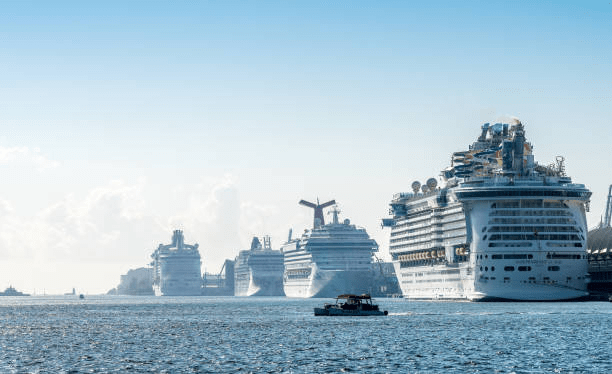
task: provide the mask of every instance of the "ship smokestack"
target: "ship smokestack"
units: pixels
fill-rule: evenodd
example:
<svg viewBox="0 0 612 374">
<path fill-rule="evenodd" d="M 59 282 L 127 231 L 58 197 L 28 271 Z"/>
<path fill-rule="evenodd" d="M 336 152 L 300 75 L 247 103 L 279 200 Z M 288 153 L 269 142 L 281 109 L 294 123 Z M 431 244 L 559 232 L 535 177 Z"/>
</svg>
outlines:
<svg viewBox="0 0 612 374">
<path fill-rule="evenodd" d="M 524 151 L 525 135 L 523 126 L 520 121 L 515 125 L 514 140 L 514 161 L 513 165 L 514 169 L 519 176 L 523 174 L 523 159 Z"/>
<path fill-rule="evenodd" d="M 309 207 L 314 209 L 314 213 L 313 228 L 317 228 L 320 226 L 325 224 L 323 213 L 323 209 L 330 206 L 335 204 L 335 199 L 322 204 L 320 204 L 317 198 L 317 204 L 312 203 L 304 200 L 300 200 L 299 204 Z"/>
</svg>

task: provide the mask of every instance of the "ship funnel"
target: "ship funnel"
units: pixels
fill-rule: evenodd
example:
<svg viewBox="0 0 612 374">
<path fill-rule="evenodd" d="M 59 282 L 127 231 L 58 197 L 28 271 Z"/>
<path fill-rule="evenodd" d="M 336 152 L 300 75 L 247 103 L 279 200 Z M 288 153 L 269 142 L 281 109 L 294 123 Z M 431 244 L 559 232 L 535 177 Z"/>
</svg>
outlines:
<svg viewBox="0 0 612 374">
<path fill-rule="evenodd" d="M 182 230 L 174 230 L 173 233 L 172 242 L 172 246 L 177 248 L 181 248 L 182 247 L 184 242 L 184 238 Z"/>
<path fill-rule="evenodd" d="M 304 200 L 300 200 L 299 204 L 309 207 L 314 209 L 314 217 L 313 224 L 314 228 L 318 227 L 325 224 L 323 213 L 323 209 L 327 207 L 331 206 L 335 204 L 335 199 L 319 205 L 318 199 L 316 204 Z"/>
<path fill-rule="evenodd" d="M 262 246 L 258 238 L 257 237 L 253 237 L 251 245 L 251 250 L 261 249 L 262 247 Z"/>
<path fill-rule="evenodd" d="M 413 191 L 416 195 L 421 187 L 421 186 L 420 182 L 416 181 L 414 181 L 411 186 L 413 190 Z"/>
<path fill-rule="evenodd" d="M 523 174 L 523 159 L 524 151 L 525 135 L 523 126 L 520 120 L 515 126 L 513 144 L 514 142 L 514 153 L 513 168 L 519 176 Z"/>
</svg>

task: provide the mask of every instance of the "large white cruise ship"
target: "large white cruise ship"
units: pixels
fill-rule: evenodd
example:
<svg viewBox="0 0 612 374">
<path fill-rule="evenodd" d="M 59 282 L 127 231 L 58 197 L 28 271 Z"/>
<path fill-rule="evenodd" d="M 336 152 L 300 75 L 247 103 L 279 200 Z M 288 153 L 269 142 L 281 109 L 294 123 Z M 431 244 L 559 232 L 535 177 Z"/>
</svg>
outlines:
<svg viewBox="0 0 612 374">
<path fill-rule="evenodd" d="M 185 244 L 182 230 L 174 230 L 172 238 L 172 243 L 168 245 L 159 245 L 152 255 L 153 261 L 151 265 L 153 266 L 153 289 L 156 296 L 196 296 L 201 295 L 202 291 L 201 265 L 201 258 L 198 249 L 198 244 L 192 245 Z"/>
<path fill-rule="evenodd" d="M 281 249 L 284 255 L 284 291 L 286 296 L 298 298 L 325 297 L 335 297 L 340 294 L 352 294 L 371 293 L 375 287 L 372 260 L 372 254 L 378 250 L 377 242 L 369 237 L 365 229 L 352 225 L 348 219 L 339 223 L 338 216 L 339 211 L 336 206 L 332 209 L 333 217 L 333 223 L 325 224 L 323 214 L 323 208 L 334 205 L 333 200 L 323 204 L 314 204 L 301 200 L 300 204 L 313 208 L 315 212 L 314 225 L 313 229 L 305 231 L 299 239 L 290 239 Z"/>
<path fill-rule="evenodd" d="M 254 237 L 252 241 L 250 250 L 244 250 L 240 252 L 235 261 L 234 270 L 235 281 L 234 284 L 234 296 L 284 296 L 283 285 L 283 273 L 284 269 L 283 254 L 278 250 L 272 250 L 269 236 L 263 237 L 263 246 L 258 238 Z"/>
<path fill-rule="evenodd" d="M 453 153 L 451 166 L 442 171 L 440 189 L 436 180 L 431 177 L 423 187 L 417 182 L 412 183 L 413 193 L 396 193 L 391 203 L 391 218 L 383 219 L 383 225 L 391 228 L 390 249 L 399 283 L 404 297 L 412 299 L 523 300 L 567 300 L 586 296 L 589 279 L 587 271 L 586 245 L 587 227 L 585 213 L 592 193 L 582 184 L 574 184 L 565 173 L 564 159 L 558 155 L 556 162 L 544 167 L 534 161 L 531 144 L 525 141 L 524 126 L 518 121 L 513 125 L 503 124 L 483 125 L 481 134 L 468 151 Z"/>
</svg>

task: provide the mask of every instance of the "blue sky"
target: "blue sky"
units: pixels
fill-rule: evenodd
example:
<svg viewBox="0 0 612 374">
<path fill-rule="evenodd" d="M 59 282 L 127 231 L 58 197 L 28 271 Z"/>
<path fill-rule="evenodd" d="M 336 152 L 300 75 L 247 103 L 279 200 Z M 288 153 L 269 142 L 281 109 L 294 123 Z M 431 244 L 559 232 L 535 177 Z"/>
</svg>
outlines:
<svg viewBox="0 0 612 374">
<path fill-rule="evenodd" d="M 0 277 L 0 286 L 9 281 L 31 290 L 48 282 L 44 274 L 26 279 L 19 275 L 36 263 L 40 270 L 53 258 L 59 267 L 74 268 L 75 253 L 83 253 L 78 265 L 97 275 L 88 279 L 66 275 L 48 287 L 58 291 L 80 286 L 96 293 L 115 286 L 122 271 L 145 264 L 156 243 L 168 241 L 174 226 L 184 227 L 187 241 L 199 241 L 207 270 L 213 270 L 250 242 L 250 236 L 270 233 L 278 246 L 291 226 L 298 232 L 310 222 L 309 212 L 296 204 L 299 199 L 337 199 L 346 215 L 369 230 L 386 254 L 387 234 L 378 227 L 393 193 L 409 189 L 410 182 L 434 176 L 448 164 L 451 152 L 463 149 L 476 138 L 482 123 L 515 116 L 523 120 L 537 159 L 546 164 L 559 154 L 566 156 L 568 173 L 594 191 L 590 226 L 598 221 L 611 178 L 612 163 L 609 150 L 612 88 L 612 7 L 609 2 L 434 2 L 423 4 L 400 2 L 17 2 L 0 3 L 0 148 L 0 167 L 4 176 L 0 196 L 7 207 L 0 230 L 0 252 L 7 261 L 7 279 Z M 122 227 L 106 227 L 116 214 L 123 216 Z M 106 246 L 122 248 L 103 257 Z M 26 240 L 24 254 L 13 249 Z M 91 235 L 105 238 L 88 244 Z M 79 227 L 79 235 L 71 233 L 70 227 Z"/>
</svg>

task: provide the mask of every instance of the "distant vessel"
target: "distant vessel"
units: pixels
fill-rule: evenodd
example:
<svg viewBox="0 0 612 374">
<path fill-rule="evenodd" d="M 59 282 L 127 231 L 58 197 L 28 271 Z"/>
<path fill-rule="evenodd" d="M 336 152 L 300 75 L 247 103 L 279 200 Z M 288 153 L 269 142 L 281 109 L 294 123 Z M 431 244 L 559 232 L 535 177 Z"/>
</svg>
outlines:
<svg viewBox="0 0 612 374">
<path fill-rule="evenodd" d="M 168 245 L 159 245 L 152 255 L 153 261 L 151 265 L 153 266 L 153 289 L 156 296 L 196 296 L 201 295 L 201 288 L 202 280 L 200 272 L 201 266 L 201 258 L 198 249 L 198 244 L 192 245 L 185 244 L 182 230 L 174 230 L 172 238 L 172 243 Z"/>
<path fill-rule="evenodd" d="M 0 296 L 30 296 L 29 294 L 23 293 L 19 291 L 17 291 L 14 287 L 10 286 L 9 287 L 4 290 L 6 291 L 0 292 Z"/>
<path fill-rule="evenodd" d="M 412 183 L 413 193 L 396 193 L 390 204 L 392 218 L 383 219 L 383 226 L 391 227 L 390 250 L 399 282 L 404 297 L 413 299 L 522 300 L 566 300 L 586 296 L 589 277 L 587 272 L 586 241 L 587 230 L 585 213 L 591 193 L 583 184 L 574 184 L 565 173 L 564 159 L 558 155 L 556 163 L 546 166 L 536 163 L 532 154 L 532 145 L 526 141 L 523 125 L 518 121 L 512 126 L 505 124 L 483 124 L 481 134 L 467 151 L 452 154 L 452 165 L 442 172 L 443 187 L 437 188 L 437 179 L 431 178 L 423 186 L 418 182 Z"/>
<path fill-rule="evenodd" d="M 290 236 L 287 243 L 282 246 L 285 267 L 284 276 L 284 289 L 286 296 L 300 298 L 323 297 L 331 297 L 344 293 L 356 294 L 369 293 L 375 287 L 372 260 L 373 253 L 379 250 L 375 240 L 371 239 L 365 229 L 353 226 L 347 218 L 341 223 L 338 218 L 339 211 L 336 205 L 332 210 L 333 222 L 325 225 L 323 214 L 323 209 L 336 204 L 334 200 L 321 204 L 315 204 L 303 200 L 299 203 L 314 209 L 314 227 L 310 230 L 306 230 L 300 238 L 294 239 Z"/>
<path fill-rule="evenodd" d="M 263 246 L 257 237 L 253 237 L 250 250 L 245 250 L 241 251 L 235 261 L 234 268 L 235 279 L 234 286 L 234 296 L 284 296 L 283 285 L 283 272 L 284 268 L 283 255 L 280 250 L 272 250 L 270 243 L 270 237 L 263 237 L 264 242 Z"/>
</svg>

